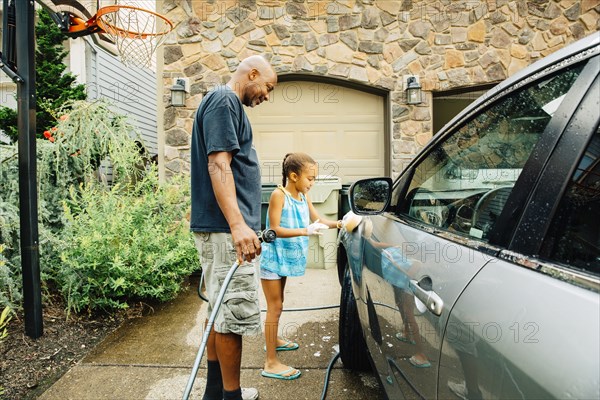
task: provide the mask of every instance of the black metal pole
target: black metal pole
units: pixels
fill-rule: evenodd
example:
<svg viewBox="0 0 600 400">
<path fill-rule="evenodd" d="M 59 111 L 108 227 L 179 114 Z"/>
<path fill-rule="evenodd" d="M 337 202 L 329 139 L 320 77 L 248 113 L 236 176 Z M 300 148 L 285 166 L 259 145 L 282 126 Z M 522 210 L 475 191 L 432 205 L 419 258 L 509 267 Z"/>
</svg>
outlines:
<svg viewBox="0 0 600 400">
<path fill-rule="evenodd" d="M 2 26 L 4 30 L 2 33 L 3 62 L 11 68 L 15 68 L 15 5 L 14 0 L 3 0 L 3 22 Z"/>
<path fill-rule="evenodd" d="M 16 4 L 16 56 L 18 74 L 24 81 L 17 84 L 18 116 L 19 187 L 20 209 L 20 231 L 25 323 L 25 333 L 34 339 L 43 335 L 43 328 L 39 258 L 37 181 L 36 164 L 36 109 L 35 86 L 35 33 L 34 29 L 35 9 L 33 0 L 18 0 Z"/>
</svg>

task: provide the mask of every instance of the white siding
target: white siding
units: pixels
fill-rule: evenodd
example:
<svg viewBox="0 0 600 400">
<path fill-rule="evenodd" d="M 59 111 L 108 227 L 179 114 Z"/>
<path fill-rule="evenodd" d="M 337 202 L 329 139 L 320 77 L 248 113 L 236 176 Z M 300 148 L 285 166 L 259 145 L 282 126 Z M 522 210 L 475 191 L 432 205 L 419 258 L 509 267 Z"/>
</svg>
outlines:
<svg viewBox="0 0 600 400">
<path fill-rule="evenodd" d="M 0 106 L 8 107 L 17 110 L 16 91 L 16 86 L 11 79 L 6 76 L 3 72 L 0 72 Z"/>
<path fill-rule="evenodd" d="M 15 109 L 15 111 L 17 107 L 16 96 L 16 86 L 14 82 L 0 69 L 0 106 L 3 106 Z M 0 27 L 2 23 L 3 14 L 2 9 L 2 1 L 0 1 Z M 2 29 L 0 29 L 0 48 L 2 45 Z M 1 126 L 0 130 L 2 130 Z"/>
<path fill-rule="evenodd" d="M 128 116 L 131 123 L 138 128 L 149 151 L 153 154 L 157 154 L 158 150 L 157 135 L 157 109 L 156 98 L 157 88 L 156 73 L 150 69 L 132 68 L 127 68 L 115 57 L 95 45 L 89 55 L 87 88 L 89 101 L 99 98 L 106 98 L 113 104 L 118 113 Z"/>
</svg>

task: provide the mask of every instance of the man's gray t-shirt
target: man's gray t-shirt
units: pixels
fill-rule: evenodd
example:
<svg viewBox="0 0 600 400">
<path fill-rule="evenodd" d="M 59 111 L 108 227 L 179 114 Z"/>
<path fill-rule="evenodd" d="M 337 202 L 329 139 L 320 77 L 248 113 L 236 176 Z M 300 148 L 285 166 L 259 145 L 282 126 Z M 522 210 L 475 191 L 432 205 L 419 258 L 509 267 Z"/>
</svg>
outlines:
<svg viewBox="0 0 600 400">
<path fill-rule="evenodd" d="M 260 168 L 256 150 L 253 145 L 252 129 L 240 99 L 229 87 L 223 86 L 208 93 L 202 101 L 196 114 L 192 132 L 191 165 L 191 217 L 190 226 L 192 231 L 201 232 L 230 232 L 229 226 L 216 200 L 211 183 L 210 173 L 221 173 L 208 170 L 208 154 L 215 152 L 231 152 L 233 156 L 230 170 L 220 179 L 235 179 L 236 192 L 238 206 L 247 225 L 257 231 L 261 228 L 261 183 Z"/>
</svg>

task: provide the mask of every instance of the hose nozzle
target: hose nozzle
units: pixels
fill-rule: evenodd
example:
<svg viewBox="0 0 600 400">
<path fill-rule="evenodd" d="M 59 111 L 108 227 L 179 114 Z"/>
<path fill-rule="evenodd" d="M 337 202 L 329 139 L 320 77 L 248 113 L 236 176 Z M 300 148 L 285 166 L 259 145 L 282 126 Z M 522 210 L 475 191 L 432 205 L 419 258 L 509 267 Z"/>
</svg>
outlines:
<svg viewBox="0 0 600 400">
<path fill-rule="evenodd" d="M 272 243 L 276 238 L 276 232 L 272 229 L 265 229 L 265 230 L 257 232 L 257 235 L 260 242 L 268 243 Z"/>
</svg>

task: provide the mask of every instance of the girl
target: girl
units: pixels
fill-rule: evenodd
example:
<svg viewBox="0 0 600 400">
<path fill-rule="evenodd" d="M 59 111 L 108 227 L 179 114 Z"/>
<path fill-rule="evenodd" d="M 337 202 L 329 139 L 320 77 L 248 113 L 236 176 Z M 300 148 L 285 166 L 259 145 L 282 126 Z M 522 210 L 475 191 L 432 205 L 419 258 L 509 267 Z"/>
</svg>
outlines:
<svg viewBox="0 0 600 400">
<path fill-rule="evenodd" d="M 262 287 L 267 303 L 267 310 L 265 324 L 266 359 L 262 376 L 279 379 L 289 380 L 298 378 L 302 372 L 279 362 L 277 351 L 297 350 L 300 345 L 278 337 L 278 324 L 283 307 L 285 283 L 288 276 L 302 276 L 305 272 L 309 238 L 310 235 L 322 235 L 321 229 L 341 228 L 341 221 L 321 220 L 307 194 L 313 185 L 317 175 L 317 164 L 309 155 L 302 153 L 289 153 L 284 157 L 282 171 L 283 183 L 271 194 L 266 222 L 266 227 L 275 230 L 278 238 L 272 243 L 263 243 L 260 265 L 260 272 Z"/>
</svg>

